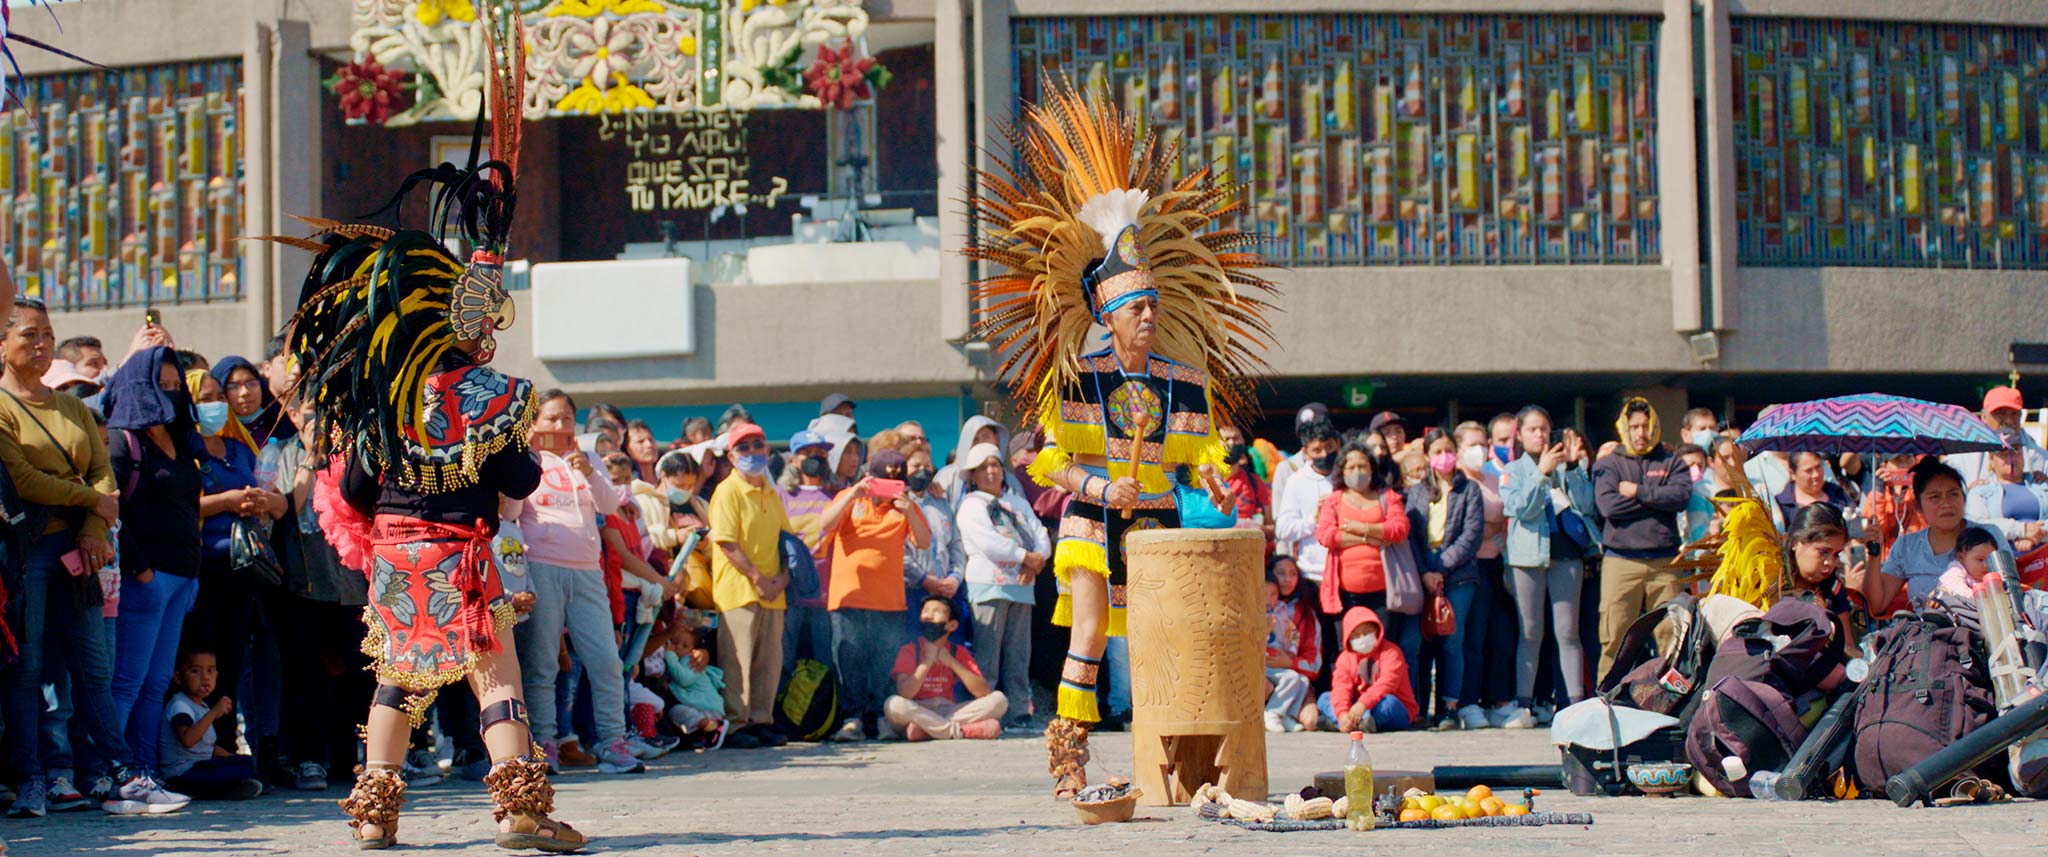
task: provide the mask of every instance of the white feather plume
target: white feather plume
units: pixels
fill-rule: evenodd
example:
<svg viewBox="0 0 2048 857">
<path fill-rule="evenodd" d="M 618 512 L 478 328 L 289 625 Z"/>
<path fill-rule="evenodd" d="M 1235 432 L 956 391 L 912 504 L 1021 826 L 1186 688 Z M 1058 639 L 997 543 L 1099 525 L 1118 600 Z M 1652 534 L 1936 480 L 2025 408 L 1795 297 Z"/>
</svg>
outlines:
<svg viewBox="0 0 2048 857">
<path fill-rule="evenodd" d="M 1129 189 L 1102 193 L 1089 198 L 1078 211 L 1077 216 L 1080 221 L 1088 225 L 1098 233 L 1105 249 L 1113 248 L 1119 234 L 1127 227 L 1136 224 L 1144 207 L 1149 200 L 1149 192 L 1142 189 Z"/>
</svg>

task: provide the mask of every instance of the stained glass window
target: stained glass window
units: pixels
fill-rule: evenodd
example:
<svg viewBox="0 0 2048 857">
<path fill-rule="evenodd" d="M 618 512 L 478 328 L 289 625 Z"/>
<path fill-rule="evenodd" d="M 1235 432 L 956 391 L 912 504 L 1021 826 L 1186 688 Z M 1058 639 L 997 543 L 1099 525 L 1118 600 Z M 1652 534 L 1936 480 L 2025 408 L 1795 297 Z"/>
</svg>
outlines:
<svg viewBox="0 0 2048 857">
<path fill-rule="evenodd" d="M 242 295 L 241 261 L 236 238 L 243 233 L 243 146 L 238 134 L 242 73 L 239 59 L 27 78 L 21 82 L 26 102 L 0 114 L 0 241 L 22 294 L 41 297 L 55 308 L 70 309 L 234 299 Z"/>
<path fill-rule="evenodd" d="M 1043 81 L 1060 74 L 1112 95 L 1183 150 L 1183 171 L 1211 165 L 1248 188 L 1252 224 L 1268 236 L 1267 255 L 1283 265 L 1403 264 L 1652 263 L 1660 260 L 1654 105 L 1657 22 L 1650 17 L 1358 14 L 1017 19 L 1013 24 L 1017 96 L 1033 101 Z"/>
<path fill-rule="evenodd" d="M 2048 30 L 1797 19 L 1738 18 L 1732 21 L 1739 250 L 1743 263 L 2048 269 Z"/>
</svg>

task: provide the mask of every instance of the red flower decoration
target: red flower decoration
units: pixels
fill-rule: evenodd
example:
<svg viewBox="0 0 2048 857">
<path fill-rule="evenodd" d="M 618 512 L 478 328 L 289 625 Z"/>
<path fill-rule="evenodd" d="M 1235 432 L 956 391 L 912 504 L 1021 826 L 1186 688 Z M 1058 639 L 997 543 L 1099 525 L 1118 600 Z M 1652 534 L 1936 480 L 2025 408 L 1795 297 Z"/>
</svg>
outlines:
<svg viewBox="0 0 2048 857">
<path fill-rule="evenodd" d="M 404 83 L 405 74 L 402 70 L 384 67 L 372 57 L 343 66 L 327 83 L 331 91 L 339 96 L 344 116 L 351 121 L 363 121 L 373 124 L 382 124 L 394 114 L 408 106 Z"/>
<path fill-rule="evenodd" d="M 850 40 L 843 43 L 844 47 L 836 51 L 830 45 L 819 45 L 816 61 L 804 73 L 805 84 L 811 93 L 819 98 L 824 105 L 840 110 L 850 109 L 856 101 L 865 100 L 873 95 L 866 77 L 876 64 L 874 57 L 855 57 L 856 46 Z"/>
</svg>

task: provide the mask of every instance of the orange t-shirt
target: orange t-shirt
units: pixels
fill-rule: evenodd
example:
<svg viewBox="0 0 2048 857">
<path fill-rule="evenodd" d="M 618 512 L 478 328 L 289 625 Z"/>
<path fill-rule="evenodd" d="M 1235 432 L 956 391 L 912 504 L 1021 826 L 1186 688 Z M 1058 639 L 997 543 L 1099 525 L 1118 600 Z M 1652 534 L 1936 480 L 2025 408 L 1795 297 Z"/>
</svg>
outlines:
<svg viewBox="0 0 2048 857">
<path fill-rule="evenodd" d="M 1380 546 L 1359 544 L 1342 548 L 1340 586 L 1342 591 L 1353 593 L 1370 593 L 1383 591 L 1386 587 L 1385 572 Z M 1358 521 L 1377 524 L 1389 523 L 1380 503 L 1374 503 L 1361 510 L 1340 499 L 1335 503 L 1340 523 Z M 1389 533 L 1392 538 L 1405 538 L 1405 525 L 1388 528 L 1399 529 L 1400 533 Z"/>
<path fill-rule="evenodd" d="M 903 611 L 907 609 L 904 569 L 910 525 L 904 514 L 891 506 L 864 498 L 855 500 L 834 536 L 827 607 L 830 611 L 845 608 L 883 611 Z"/>
</svg>

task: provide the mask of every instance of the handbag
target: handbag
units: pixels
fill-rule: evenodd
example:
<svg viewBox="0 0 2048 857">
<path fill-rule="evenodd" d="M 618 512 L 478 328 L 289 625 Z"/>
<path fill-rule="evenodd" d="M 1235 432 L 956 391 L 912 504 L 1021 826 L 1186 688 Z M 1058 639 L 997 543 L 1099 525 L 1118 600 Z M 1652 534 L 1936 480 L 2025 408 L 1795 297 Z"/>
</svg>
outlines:
<svg viewBox="0 0 2048 857">
<path fill-rule="evenodd" d="M 1421 582 L 1418 562 L 1411 543 L 1406 539 L 1397 543 L 1384 545 L 1380 549 L 1386 584 L 1386 602 L 1388 611 L 1406 615 L 1420 615 L 1423 611 L 1426 599 Z M 1388 514 L 1383 496 L 1381 506 L 1383 521 Z"/>
<path fill-rule="evenodd" d="M 74 547 L 59 558 L 69 573 L 68 577 L 80 605 L 90 607 L 104 606 L 104 596 L 96 576 L 72 569 L 85 569 L 84 555 L 75 543 L 91 510 L 75 507 L 56 508 L 23 500 L 22 525 L 11 536 L 23 549 L 22 557 L 26 557 L 26 547 L 43 534 L 53 519 L 62 521 L 74 541 Z M 52 447 L 62 452 L 71 477 L 90 488 L 90 483 L 63 445 L 26 404 L 11 392 L 0 390 L 6 394 L 51 442 Z"/>
<path fill-rule="evenodd" d="M 269 539 L 268 526 L 250 516 L 238 516 L 232 521 L 229 538 L 230 569 L 250 582 L 266 587 L 283 587 L 283 569 Z"/>
<path fill-rule="evenodd" d="M 1425 636 L 1431 639 L 1439 639 L 1446 638 L 1454 634 L 1457 626 L 1455 613 L 1450 599 L 1442 593 L 1428 595 L 1427 605 L 1422 617 L 1422 626 Z"/>
</svg>

